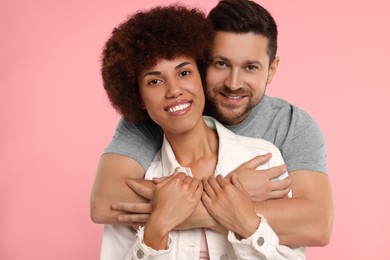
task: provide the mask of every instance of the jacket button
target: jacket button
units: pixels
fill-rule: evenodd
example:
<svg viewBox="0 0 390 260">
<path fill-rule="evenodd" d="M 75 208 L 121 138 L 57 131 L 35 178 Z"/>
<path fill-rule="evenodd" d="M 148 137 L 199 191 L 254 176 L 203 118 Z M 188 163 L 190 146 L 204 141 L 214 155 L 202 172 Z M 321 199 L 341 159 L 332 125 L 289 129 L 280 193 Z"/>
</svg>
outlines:
<svg viewBox="0 0 390 260">
<path fill-rule="evenodd" d="M 257 242 L 258 246 L 262 246 L 263 245 L 265 241 L 263 237 L 259 237 L 257 240 Z"/>
<path fill-rule="evenodd" d="M 143 259 L 144 255 L 144 252 L 140 249 L 137 250 L 137 255 L 138 259 Z"/>
<path fill-rule="evenodd" d="M 225 254 L 221 256 L 220 259 L 221 260 L 229 260 L 229 256 L 226 254 Z"/>
</svg>

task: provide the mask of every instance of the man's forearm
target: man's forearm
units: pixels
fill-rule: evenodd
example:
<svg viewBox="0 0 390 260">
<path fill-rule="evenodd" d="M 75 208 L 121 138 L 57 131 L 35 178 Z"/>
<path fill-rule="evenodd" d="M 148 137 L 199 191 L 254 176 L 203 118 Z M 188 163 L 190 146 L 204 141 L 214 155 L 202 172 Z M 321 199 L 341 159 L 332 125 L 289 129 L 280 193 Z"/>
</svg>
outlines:
<svg viewBox="0 0 390 260">
<path fill-rule="evenodd" d="M 333 209 L 331 191 L 329 181 L 327 176 L 321 173 L 315 172 L 299 172 L 290 173 L 293 185 L 292 184 L 293 197 L 286 199 L 269 200 L 264 202 L 255 202 L 256 211 L 264 215 L 267 219 L 270 226 L 272 227 L 279 237 L 281 244 L 289 246 L 326 246 L 329 242 L 332 228 L 333 218 Z"/>
<path fill-rule="evenodd" d="M 129 178 L 143 178 L 144 174 L 143 168 L 133 160 L 127 157 L 113 154 L 106 154 L 101 157 L 91 193 L 91 201 L 90 210 L 91 218 L 95 223 L 106 224 L 118 224 L 118 215 L 126 213 L 117 210 L 113 210 L 111 207 L 114 202 L 143 202 L 148 201 L 144 198 L 143 198 L 130 189 L 126 184 L 126 180 Z"/>
</svg>

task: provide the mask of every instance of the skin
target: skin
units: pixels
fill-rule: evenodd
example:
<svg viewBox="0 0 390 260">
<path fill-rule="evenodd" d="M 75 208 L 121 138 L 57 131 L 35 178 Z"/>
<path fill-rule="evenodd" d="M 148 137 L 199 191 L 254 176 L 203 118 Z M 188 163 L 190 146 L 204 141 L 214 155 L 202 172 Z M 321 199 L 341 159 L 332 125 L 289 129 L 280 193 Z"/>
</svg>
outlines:
<svg viewBox="0 0 390 260">
<path fill-rule="evenodd" d="M 206 92 L 213 116 L 221 122 L 225 124 L 234 125 L 243 121 L 249 114 L 254 106 L 259 103 L 265 93 L 267 85 L 271 82 L 276 72 L 279 62 L 278 56 L 270 65 L 269 57 L 266 52 L 268 41 L 264 36 L 252 33 L 240 34 L 225 32 L 218 32 L 215 37 L 212 49 L 211 63 L 207 72 L 207 85 Z"/>
<path fill-rule="evenodd" d="M 232 230 L 240 239 L 249 237 L 257 230 L 260 220 L 256 213 L 256 211 L 248 194 L 240 182 L 236 174 L 231 175 L 232 182 L 228 181 L 220 175 L 215 178 L 213 176 L 203 180 L 204 192 L 202 196 L 202 201 L 207 209 L 214 218 L 218 220 L 218 222 L 228 230 Z"/>
<path fill-rule="evenodd" d="M 218 138 L 214 130 L 208 128 L 202 116 L 204 104 L 204 95 L 200 75 L 197 69 L 195 60 L 188 57 L 179 57 L 172 60 L 159 60 L 156 66 L 140 73 L 139 80 L 140 95 L 144 106 L 150 116 L 162 129 L 174 152 L 179 163 L 190 167 L 193 172 L 193 177 L 180 173 L 162 179 L 156 184 L 151 201 L 152 209 L 150 216 L 146 223 L 144 233 L 144 242 L 151 247 L 158 250 L 167 248 L 169 232 L 178 226 L 191 216 L 200 204 L 202 194 L 202 201 L 208 212 L 227 230 L 231 230 L 242 238 L 246 238 L 256 231 L 260 221 L 250 198 L 238 179 L 237 174 L 232 174 L 232 184 L 220 175 L 214 178 L 213 173 L 217 162 L 218 146 Z M 203 177 L 203 182 L 198 181 Z"/>
<path fill-rule="evenodd" d="M 251 107 L 259 102 L 265 93 L 267 85 L 271 82 L 276 72 L 279 62 L 278 56 L 271 64 L 267 52 L 268 41 L 264 36 L 252 33 L 238 34 L 227 32 L 217 32 L 212 49 L 212 62 L 208 69 L 207 85 L 206 94 L 211 101 L 215 117 L 227 124 L 237 124 L 247 117 Z M 283 244 L 294 246 L 304 245 L 309 246 L 322 246 L 329 243 L 333 220 L 333 210 L 331 189 L 328 177 L 321 172 L 307 171 L 295 171 L 289 173 L 292 180 L 293 199 L 271 200 L 263 202 L 255 202 L 256 209 L 269 219 L 269 223 L 278 235 Z"/>
<path fill-rule="evenodd" d="M 277 185 L 267 177 L 261 179 L 257 176 L 273 176 L 285 173 L 285 168 L 281 167 L 260 171 L 255 170 L 256 166 L 270 158 L 259 157 L 253 161 L 239 167 L 234 171 L 252 199 L 257 197 L 260 201 L 252 200 L 255 209 L 267 218 L 268 222 L 279 236 L 281 244 L 292 246 L 323 246 L 329 243 L 332 228 L 333 216 L 332 194 L 328 177 L 321 172 L 307 171 L 302 170 L 289 173 L 292 182 L 293 198 L 289 199 L 284 199 L 287 193 L 285 185 Z M 250 33 L 238 34 L 223 32 L 217 32 L 212 51 L 212 62 L 208 68 L 206 93 L 214 108 L 214 116 L 220 121 L 227 124 L 236 124 L 245 119 L 253 105 L 260 101 L 265 92 L 267 85 L 272 81 L 277 69 L 279 57 L 269 64 L 269 58 L 266 51 L 267 39 L 260 35 Z M 135 202 L 144 202 L 146 197 L 134 196 L 134 192 L 125 191 L 125 184 L 127 178 L 143 178 L 144 170 L 131 159 L 123 156 L 107 154 L 102 156 L 92 192 L 91 218 L 98 223 L 117 223 L 122 216 L 128 225 L 136 225 L 149 217 L 148 213 L 144 214 L 142 218 L 137 218 L 136 214 L 131 214 Z M 108 187 L 104 180 L 115 179 L 110 181 L 122 188 L 113 193 L 104 190 Z M 254 184 L 267 188 L 268 193 L 260 195 Z M 114 211 L 110 208 L 113 202 L 121 202 L 116 204 L 118 211 Z M 207 217 L 203 220 L 209 225 L 214 225 Z M 129 186 L 134 186 L 135 181 L 128 181 Z M 253 180 L 255 175 L 259 182 Z M 152 184 L 148 189 L 153 190 Z"/>
</svg>

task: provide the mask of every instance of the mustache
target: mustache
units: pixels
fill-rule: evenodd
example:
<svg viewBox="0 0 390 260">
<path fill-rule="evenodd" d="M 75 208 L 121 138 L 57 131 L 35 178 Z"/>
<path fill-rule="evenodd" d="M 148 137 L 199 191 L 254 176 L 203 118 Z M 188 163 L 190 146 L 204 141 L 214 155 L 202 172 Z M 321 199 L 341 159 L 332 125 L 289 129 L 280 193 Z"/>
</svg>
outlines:
<svg viewBox="0 0 390 260">
<path fill-rule="evenodd" d="M 236 90 L 232 90 L 229 88 L 225 86 L 224 86 L 220 88 L 216 91 L 220 92 L 225 95 L 232 95 L 241 96 L 245 96 L 249 95 L 249 92 L 242 88 L 240 88 Z"/>
</svg>

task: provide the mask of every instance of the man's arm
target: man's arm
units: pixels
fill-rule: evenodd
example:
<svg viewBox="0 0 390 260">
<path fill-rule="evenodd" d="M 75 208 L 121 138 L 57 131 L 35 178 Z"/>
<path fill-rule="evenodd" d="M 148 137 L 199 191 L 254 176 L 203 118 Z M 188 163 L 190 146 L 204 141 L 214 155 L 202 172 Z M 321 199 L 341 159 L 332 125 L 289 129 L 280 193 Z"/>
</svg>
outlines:
<svg viewBox="0 0 390 260">
<path fill-rule="evenodd" d="M 328 244 L 330 239 L 333 221 L 333 208 L 331 187 L 328 176 L 320 172 L 308 171 L 295 171 L 289 173 L 292 183 L 292 198 L 269 200 L 262 202 L 255 202 L 256 210 L 267 218 L 270 225 L 278 235 L 280 239 L 280 243 L 289 246 L 324 246 Z"/>
<path fill-rule="evenodd" d="M 240 173 L 240 182 L 242 179 L 245 188 L 255 201 L 270 199 L 274 199 L 286 197 L 290 189 L 291 180 L 287 179 L 274 181 L 273 179 L 285 173 L 286 169 L 284 165 L 264 170 L 255 170 L 255 168 L 267 162 L 272 156 L 267 155 L 259 155 L 240 166 L 232 172 Z M 143 209 L 149 208 L 150 203 L 136 203 L 126 200 L 122 200 L 115 203 L 120 211 L 119 220 L 122 225 L 130 225 L 134 227 L 138 227 L 139 222 L 147 222 L 146 219 L 140 221 L 139 217 L 151 212 Z M 204 227 L 209 228 L 222 233 L 226 233 L 226 231 L 208 212 L 204 205 L 200 203 L 194 213 L 184 222 L 179 226 L 175 228 L 180 229 L 188 229 Z M 153 198 L 153 187 L 144 180 L 127 179 L 126 182 L 129 188 L 139 195 L 150 200 Z M 230 173 L 226 178 L 230 180 Z"/>
<path fill-rule="evenodd" d="M 119 223 L 117 217 L 125 212 L 118 211 L 112 209 L 112 204 L 119 201 L 138 202 L 148 202 L 148 200 L 140 196 L 129 188 L 126 184 L 126 180 L 129 178 L 134 178 L 143 179 L 145 172 L 142 166 L 138 164 L 135 160 L 125 156 L 114 154 L 104 154 L 101 158 L 98 167 L 91 193 L 91 202 L 90 209 L 91 219 L 96 223 L 115 224 Z"/>
</svg>

